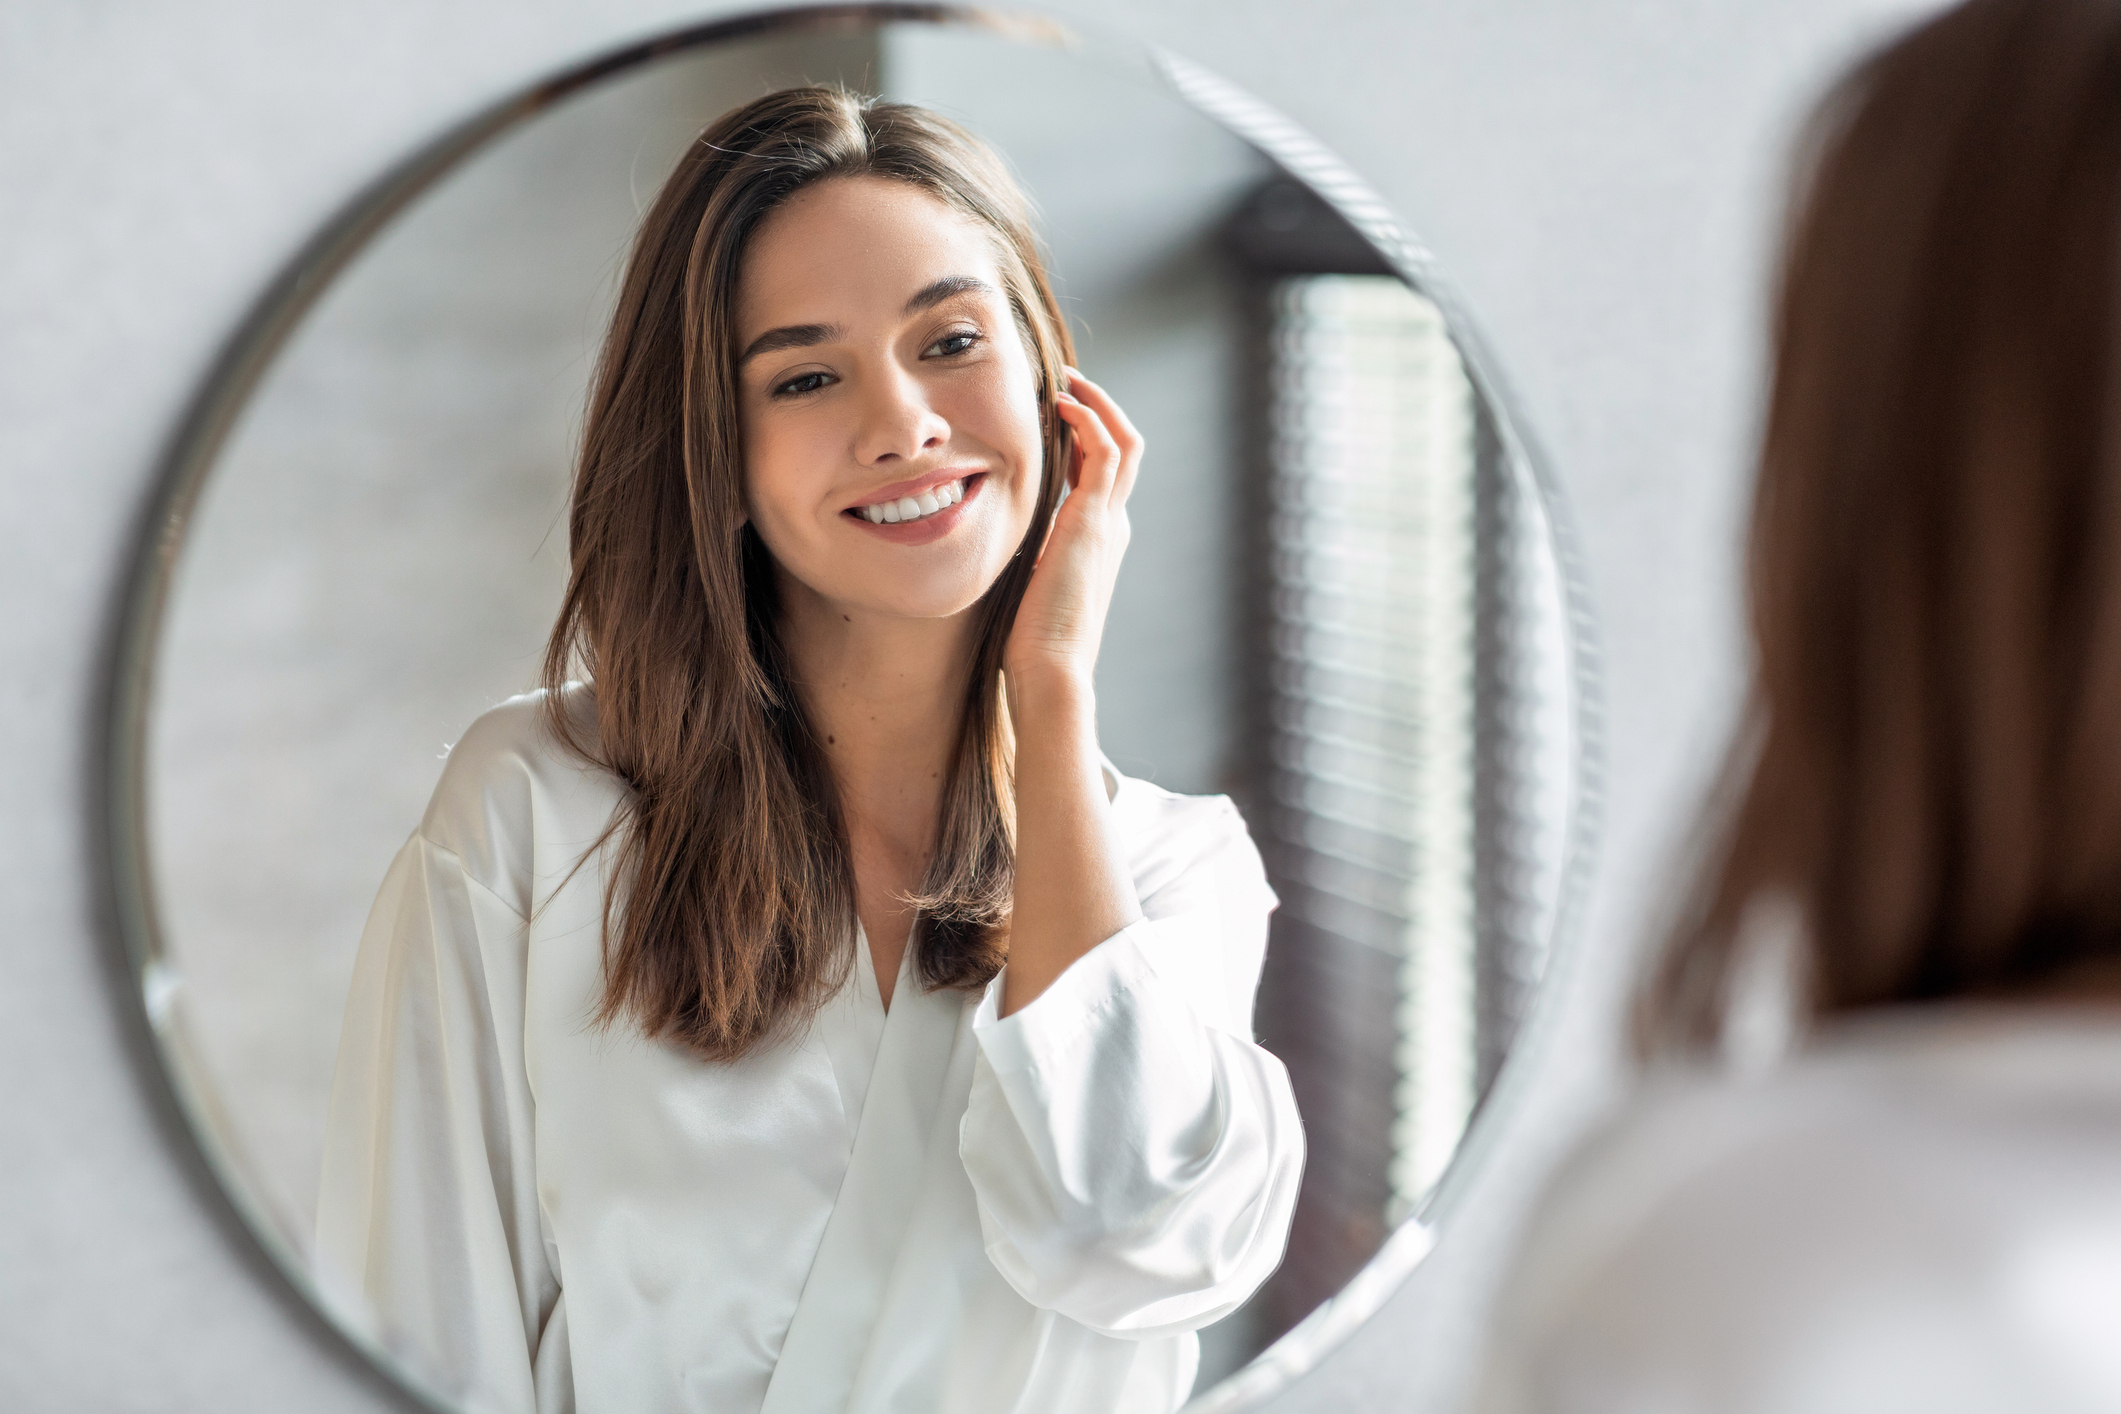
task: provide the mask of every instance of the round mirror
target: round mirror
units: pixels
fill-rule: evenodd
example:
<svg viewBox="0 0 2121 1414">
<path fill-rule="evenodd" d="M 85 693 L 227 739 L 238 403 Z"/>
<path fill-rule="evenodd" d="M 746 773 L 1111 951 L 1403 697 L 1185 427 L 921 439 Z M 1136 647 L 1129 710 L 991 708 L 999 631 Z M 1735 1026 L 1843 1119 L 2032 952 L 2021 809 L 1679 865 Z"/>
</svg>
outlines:
<svg viewBox="0 0 2121 1414">
<path fill-rule="evenodd" d="M 1285 1257 L 1244 1304 L 1201 1329 L 1196 1405 L 1235 1408 L 1304 1367 L 1402 1276 L 1472 1170 L 1459 1162 L 1469 1124 L 1510 1088 L 1505 1064 L 1569 914 L 1588 851 L 1587 671 L 1581 605 L 1554 498 L 1465 323 L 1421 253 L 1358 182 L 1274 114 L 1181 61 L 1095 46 L 1042 22 L 922 8 L 815 11 L 720 24 L 624 52 L 547 83 L 448 135 L 355 201 L 268 292 L 199 400 L 172 453 L 115 676 L 113 845 L 119 916 L 173 1093 L 231 1199 L 293 1283 L 411 1389 L 443 1407 L 452 1372 L 423 1366 L 421 1334 L 379 1326 L 315 1259 L 328 1110 L 364 921 L 459 737 L 480 714 L 533 686 L 568 576 L 568 487 L 598 348 L 644 207 L 706 123 L 740 103 L 794 83 L 828 82 L 937 110 L 997 147 L 1035 206 L 1079 364 L 1125 408 L 1148 442 L 1097 673 L 1098 743 L 1118 774 L 1179 795 L 1227 795 L 1244 818 L 1277 898 L 1251 1024 L 1291 1076 L 1308 1150 Z"/>
</svg>

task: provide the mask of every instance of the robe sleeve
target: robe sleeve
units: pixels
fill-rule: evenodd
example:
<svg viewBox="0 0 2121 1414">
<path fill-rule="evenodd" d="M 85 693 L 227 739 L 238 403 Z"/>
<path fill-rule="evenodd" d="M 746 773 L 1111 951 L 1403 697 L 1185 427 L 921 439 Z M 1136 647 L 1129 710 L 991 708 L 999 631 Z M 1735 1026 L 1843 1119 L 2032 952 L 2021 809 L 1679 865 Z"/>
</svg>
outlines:
<svg viewBox="0 0 2121 1414">
<path fill-rule="evenodd" d="M 1197 1329 L 1239 1307 L 1281 1262 L 1305 1155 L 1302 1130 L 1286 1069 L 1252 1040 L 1251 1015 L 1274 898 L 1235 807 L 1218 798 L 1202 852 L 1142 900 L 1145 916 L 1079 958 L 1040 998 L 1006 1018 L 998 1017 L 1001 978 L 992 982 L 973 1020 L 979 1050 L 959 1147 L 977 1199 L 986 1252 L 1002 1276 L 1026 1300 L 1110 1336 L 1143 1339 Z"/>
<path fill-rule="evenodd" d="M 531 1098 L 523 1051 L 525 921 L 512 907 L 467 874 L 458 856 L 415 833 L 387 874 L 362 939 L 342 1031 L 327 1126 L 317 1233 L 318 1271 L 328 1300 L 461 1409 L 522 1414 L 564 1407 L 565 1342 L 556 1254 L 544 1234 L 534 1177 Z"/>
</svg>

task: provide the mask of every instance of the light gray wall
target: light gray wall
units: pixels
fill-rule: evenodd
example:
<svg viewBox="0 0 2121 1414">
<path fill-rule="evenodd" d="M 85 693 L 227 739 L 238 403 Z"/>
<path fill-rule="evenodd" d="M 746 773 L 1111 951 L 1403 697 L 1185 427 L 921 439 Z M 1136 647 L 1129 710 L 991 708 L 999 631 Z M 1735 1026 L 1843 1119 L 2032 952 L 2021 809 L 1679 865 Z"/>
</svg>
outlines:
<svg viewBox="0 0 2121 1414">
<path fill-rule="evenodd" d="M 180 8 L 9 0 L 0 5 L 0 598 L 8 673 L 0 707 L 0 1122 L 0 1406 L 12 1410 L 373 1410 L 387 1407 L 304 1318 L 272 1298 L 182 1162 L 136 1064 L 95 891 L 89 799 L 100 654 L 151 466 L 205 364 L 271 269 L 356 185 L 475 103 L 586 52 L 728 7 L 645 0 L 386 0 L 354 7 L 203 0 Z M 1278 1410 L 1450 1407 L 1513 1222 L 1553 1152 L 1612 1088 L 1613 1005 L 1634 941 L 1659 908 L 1659 880 L 1725 724 L 1738 669 L 1732 547 L 1754 401 L 1763 268 L 1788 124 L 1832 63 L 1929 0 L 1782 0 L 1771 6 L 1677 0 L 1349 0 L 1293 6 L 1270 0 L 1071 0 L 1059 13 L 1131 29 L 1220 71 L 1304 122 L 1370 177 L 1427 238 L 1458 283 L 1574 498 L 1590 562 L 1608 667 L 1610 803 L 1596 902 L 1540 1072 L 1476 1195 L 1431 1261 L 1345 1350 L 1275 1405 Z"/>
</svg>

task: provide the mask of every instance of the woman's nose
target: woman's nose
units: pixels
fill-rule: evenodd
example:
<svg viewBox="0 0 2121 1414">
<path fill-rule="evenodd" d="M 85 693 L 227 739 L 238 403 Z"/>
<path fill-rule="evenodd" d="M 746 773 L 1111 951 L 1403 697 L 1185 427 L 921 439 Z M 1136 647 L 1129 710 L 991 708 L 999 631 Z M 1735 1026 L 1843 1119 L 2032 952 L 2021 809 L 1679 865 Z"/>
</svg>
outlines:
<svg viewBox="0 0 2121 1414">
<path fill-rule="evenodd" d="M 895 459 L 911 460 L 948 442 L 949 424 L 931 407 L 919 382 L 901 371 L 872 381 L 869 395 L 863 400 L 862 423 L 858 431 L 857 458 L 865 465 L 879 465 Z"/>
</svg>

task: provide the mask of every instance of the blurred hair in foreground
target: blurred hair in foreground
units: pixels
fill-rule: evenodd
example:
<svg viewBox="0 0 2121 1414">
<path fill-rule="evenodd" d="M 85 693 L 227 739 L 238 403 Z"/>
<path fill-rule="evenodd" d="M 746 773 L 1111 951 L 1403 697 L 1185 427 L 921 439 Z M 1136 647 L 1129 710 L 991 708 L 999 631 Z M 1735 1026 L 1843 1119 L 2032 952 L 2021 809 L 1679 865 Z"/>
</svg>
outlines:
<svg viewBox="0 0 2121 1414">
<path fill-rule="evenodd" d="M 1973 0 L 1932 19 L 1860 66 L 1831 92 L 1806 133 L 1781 276 L 1774 370 L 1751 527 L 1748 580 L 1756 675 L 1688 910 L 1638 997 L 1636 1043 L 1646 1057 L 1694 1063 L 1715 1043 L 1734 1064 L 1652 1065 L 1629 1102 L 1563 1165 L 1530 1222 L 1493 1317 L 1480 1414 L 1880 1414 L 2101 1414 L 2121 1407 L 2121 734 L 2121 450 L 2114 329 L 2121 234 L 2121 4 L 2114 0 Z M 1796 980 L 1803 1046 L 1760 1045 L 1768 978 Z"/>
<path fill-rule="evenodd" d="M 1756 672 L 1749 708 L 1713 809 L 1715 846 L 1678 930 L 1639 998 L 1635 1035 L 1644 1052 L 1699 1047 L 1718 1034 L 1751 905 L 1776 897 L 1794 906 L 1807 1007 L 1818 1017 L 1891 1003 L 2110 985 L 2121 962 L 2121 422 L 2117 422 L 2116 258 L 2121 252 L 2121 6 L 2106 0 L 1976 0 L 1943 14 L 1856 68 L 1816 112 L 1802 149 L 1776 309 L 1774 374 L 1749 540 L 1748 593 Z"/>
</svg>

